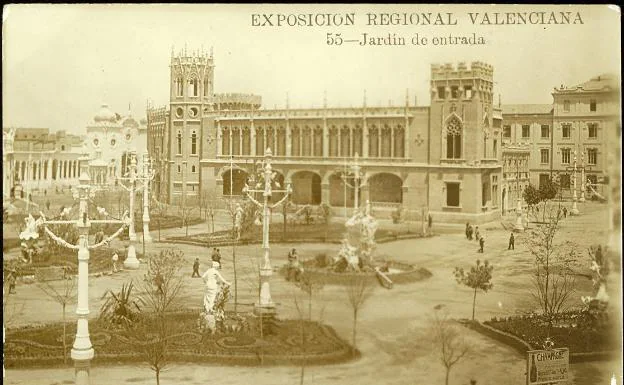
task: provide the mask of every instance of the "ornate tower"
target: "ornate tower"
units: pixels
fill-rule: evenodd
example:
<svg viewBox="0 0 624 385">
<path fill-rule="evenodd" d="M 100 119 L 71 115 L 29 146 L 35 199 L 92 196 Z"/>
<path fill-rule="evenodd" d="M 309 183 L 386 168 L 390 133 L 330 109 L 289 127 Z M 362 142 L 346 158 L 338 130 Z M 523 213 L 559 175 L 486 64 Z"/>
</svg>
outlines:
<svg viewBox="0 0 624 385">
<path fill-rule="evenodd" d="M 476 223 L 492 220 L 500 213 L 498 184 L 500 179 L 501 169 L 499 157 L 500 116 L 494 116 L 493 95 L 493 66 L 480 62 L 472 62 L 469 68 L 465 63 L 439 65 L 435 64 L 431 67 L 430 142 L 430 163 L 438 167 L 434 175 L 429 178 L 430 198 L 432 208 L 444 220 L 453 221 L 463 217 Z"/>
<path fill-rule="evenodd" d="M 493 66 L 480 62 L 472 62 L 470 68 L 463 62 L 458 64 L 456 68 L 451 64 L 439 65 L 431 65 L 431 116 L 432 138 L 440 137 L 440 141 L 432 140 L 430 144 L 434 163 L 449 161 L 453 163 L 472 163 L 487 159 L 495 158 L 492 152 L 493 79 Z"/>
<path fill-rule="evenodd" d="M 172 51 L 170 69 L 170 139 L 169 143 L 170 163 L 170 197 L 175 201 L 182 197 L 198 197 L 200 183 L 200 164 L 203 126 L 204 118 L 213 111 L 214 85 L 214 62 L 212 53 L 200 52 L 196 51 L 190 54 L 185 50 L 174 56 Z"/>
</svg>

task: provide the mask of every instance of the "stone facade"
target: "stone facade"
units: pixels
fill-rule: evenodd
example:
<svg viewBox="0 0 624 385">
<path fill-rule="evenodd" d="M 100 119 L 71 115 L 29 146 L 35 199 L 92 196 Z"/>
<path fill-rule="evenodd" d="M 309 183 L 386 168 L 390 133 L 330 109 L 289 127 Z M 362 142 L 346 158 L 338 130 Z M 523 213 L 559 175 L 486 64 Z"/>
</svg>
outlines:
<svg viewBox="0 0 624 385">
<path fill-rule="evenodd" d="M 80 147 L 82 141 L 80 137 L 61 131 L 51 134 L 47 128 L 8 128 L 3 130 L 3 170 L 3 199 L 19 198 L 31 192 L 41 192 L 59 187 L 68 187 L 77 183 L 81 156 Z"/>
<path fill-rule="evenodd" d="M 529 169 L 530 183 L 537 187 L 544 181 L 551 178 L 559 180 L 562 186 L 562 197 L 569 199 L 573 194 L 573 170 L 575 155 L 577 162 L 577 194 L 580 198 L 584 183 L 588 179 L 597 184 L 596 190 L 606 196 L 607 157 L 607 144 L 609 133 L 615 130 L 619 120 L 619 89 L 617 78 L 612 75 L 601 75 L 581 84 L 570 87 L 561 86 L 553 90 L 553 104 L 503 105 L 503 146 L 512 146 L 514 150 L 521 146 L 527 147 L 529 152 Z"/>
<path fill-rule="evenodd" d="M 147 120 L 137 121 L 129 111 L 125 117 L 111 111 L 105 103 L 86 127 L 87 133 L 83 145 L 82 152 L 88 155 L 90 175 L 96 184 L 115 184 L 118 178 L 122 176 L 127 171 L 124 171 L 130 161 L 128 154 L 132 152 L 137 153 L 137 165 L 140 169 L 147 154 Z"/>
<path fill-rule="evenodd" d="M 161 158 L 160 191 L 155 194 L 170 201 L 195 200 L 205 193 L 217 198 L 240 195 L 245 180 L 258 166 L 269 147 L 273 154 L 273 167 L 282 183 L 291 183 L 293 188 L 292 201 L 297 204 L 329 204 L 337 215 L 354 202 L 354 190 L 345 186 L 342 177 L 349 173 L 356 160 L 361 170 L 359 201 L 362 205 L 369 199 L 374 210 L 389 219 L 391 211 L 402 207 L 415 217 L 426 211 L 438 222 L 483 222 L 496 219 L 500 216 L 501 150 L 501 113 L 493 106 L 493 68 L 485 63 L 431 65 L 431 88 L 432 102 L 430 106 L 409 105 L 407 94 L 404 106 L 386 107 L 367 106 L 366 96 L 359 108 L 333 108 L 324 103 L 322 108 L 291 108 L 264 110 L 259 96 L 246 94 L 213 94 L 213 57 L 202 54 L 189 56 L 184 53 L 171 57 L 171 88 L 169 108 L 148 108 L 148 148 L 153 159 Z"/>
</svg>

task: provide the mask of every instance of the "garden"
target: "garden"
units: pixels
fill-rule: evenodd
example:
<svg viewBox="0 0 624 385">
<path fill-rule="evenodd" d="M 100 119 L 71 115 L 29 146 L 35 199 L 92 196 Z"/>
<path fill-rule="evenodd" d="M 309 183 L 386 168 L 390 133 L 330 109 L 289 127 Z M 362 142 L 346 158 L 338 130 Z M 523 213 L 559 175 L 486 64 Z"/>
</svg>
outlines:
<svg viewBox="0 0 624 385">
<path fill-rule="evenodd" d="M 243 330 L 213 334 L 200 331 L 198 327 L 199 309 L 189 310 L 183 312 L 168 314 L 168 321 L 178 325 L 179 332 L 169 336 L 171 343 L 167 353 L 172 362 L 198 362 L 240 365 L 275 364 L 297 365 L 304 361 L 308 364 L 324 364 L 344 362 L 354 357 L 351 346 L 339 337 L 331 327 L 313 321 L 285 320 L 276 320 L 273 333 L 260 335 L 258 325 L 259 319 L 249 314 L 243 316 L 247 325 Z M 12 329 L 7 330 L 4 351 L 6 368 L 25 367 L 58 366 L 64 363 L 63 346 L 63 324 L 57 323 L 43 326 Z M 91 341 L 97 351 L 93 363 L 140 362 L 144 360 L 142 353 L 134 344 L 130 343 L 126 334 L 112 329 L 103 322 L 91 322 L 90 327 Z M 66 349 L 71 349 L 77 326 L 73 323 L 67 325 L 66 336 Z M 302 329 L 305 334 L 305 341 L 302 345 L 301 337 Z"/>
</svg>

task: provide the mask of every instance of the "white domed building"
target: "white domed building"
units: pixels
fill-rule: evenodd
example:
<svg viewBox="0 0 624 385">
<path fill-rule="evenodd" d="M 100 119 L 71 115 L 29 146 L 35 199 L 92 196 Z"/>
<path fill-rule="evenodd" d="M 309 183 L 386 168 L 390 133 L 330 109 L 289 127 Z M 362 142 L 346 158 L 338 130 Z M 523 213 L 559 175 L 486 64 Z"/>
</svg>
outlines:
<svg viewBox="0 0 624 385">
<path fill-rule="evenodd" d="M 127 116 L 122 116 L 112 111 L 107 105 L 103 104 L 98 112 L 87 126 L 87 133 L 83 146 L 83 150 L 88 157 L 91 178 L 97 183 L 114 184 L 116 179 L 124 174 L 130 159 L 127 154 L 133 152 L 137 153 L 137 166 L 142 167 L 143 158 L 147 156 L 147 122 L 143 118 L 139 123 L 129 111 Z"/>
</svg>

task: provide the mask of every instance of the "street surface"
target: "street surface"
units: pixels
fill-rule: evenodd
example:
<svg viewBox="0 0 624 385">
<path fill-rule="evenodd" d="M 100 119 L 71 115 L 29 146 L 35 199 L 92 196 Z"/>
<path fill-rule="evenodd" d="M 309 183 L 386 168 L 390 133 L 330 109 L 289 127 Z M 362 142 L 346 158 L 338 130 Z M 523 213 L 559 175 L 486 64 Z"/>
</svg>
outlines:
<svg viewBox="0 0 624 385">
<path fill-rule="evenodd" d="M 472 291 L 455 283 L 452 273 L 455 266 L 469 268 L 478 259 L 486 259 L 494 265 L 493 279 L 494 287 L 488 294 L 477 293 L 476 318 L 484 322 L 494 316 L 507 316 L 532 309 L 534 305 L 530 295 L 532 259 L 524 244 L 524 234 L 516 236 L 515 251 L 507 251 L 509 233 L 496 223 L 481 229 L 486 235 L 485 254 L 477 253 L 478 242 L 466 240 L 461 226 L 454 234 L 444 234 L 431 238 L 399 241 L 378 245 L 377 254 L 430 269 L 434 276 L 421 282 L 395 286 L 391 291 L 378 286 L 360 314 L 358 321 L 358 347 L 364 355 L 361 359 L 346 364 L 306 367 L 305 383 L 322 385 L 347 384 L 371 385 L 388 384 L 444 384 L 444 368 L 438 357 L 438 348 L 431 344 L 427 327 L 433 308 L 439 305 L 453 318 L 470 318 L 472 311 Z M 478 385 L 525 385 L 525 357 L 509 347 L 467 329 L 462 329 L 471 348 L 469 356 L 453 367 L 450 384 L 464 385 L 474 378 Z M 221 385 L 249 384 L 252 377 L 254 385 L 294 384 L 299 382 L 300 367 L 236 367 L 212 365 L 181 364 L 172 366 L 161 378 L 161 384 L 196 384 L 217 383 Z M 582 264 L 590 265 L 584 251 L 590 244 L 607 242 L 607 205 L 588 203 L 580 206 L 583 216 L 563 219 L 559 237 L 580 244 Z M 330 325 L 345 339 L 351 339 L 352 312 L 343 287 L 326 285 L 316 296 L 313 302 L 314 317 Z M 13 301 L 24 309 L 12 318 L 12 325 L 18 325 L 60 320 L 60 307 L 49 299 L 34 285 L 19 285 Z M 257 295 L 257 265 L 261 256 L 260 244 L 236 248 L 240 310 L 249 311 Z M 210 260 L 210 249 L 187 245 L 157 243 L 146 245 L 148 253 L 172 247 L 183 251 L 188 262 L 188 279 L 184 294 L 188 306 L 201 307 L 203 286 L 200 279 L 191 279 L 192 261 L 198 256 L 203 272 Z M 154 384 L 156 379 L 146 366 L 100 366 L 93 364 L 91 371 L 92 384 Z M 61 369 L 7 370 L 5 384 L 56 385 L 73 383 L 74 371 L 70 367 Z M 621 374 L 620 360 L 613 360 L 571 365 L 571 385 L 609 384 L 612 373 Z M 92 318 L 97 316 L 103 293 L 108 289 L 116 289 L 131 279 L 140 279 L 146 270 L 144 264 L 139 271 L 123 271 L 114 275 L 90 279 L 89 298 Z M 275 273 L 271 282 L 273 300 L 278 304 L 280 318 L 296 318 L 293 296 L 300 290 Z M 296 247 L 301 258 L 313 257 L 318 252 L 336 253 L 339 246 L 320 244 L 276 244 L 271 247 L 274 268 L 285 264 L 288 248 Z M 223 276 L 233 282 L 232 247 L 222 247 Z M 579 277 L 578 303 L 582 295 L 593 294 L 589 278 Z M 162 236 L 183 235 L 183 228 L 162 231 Z M 207 232 L 207 224 L 192 226 L 188 233 Z M 227 221 L 222 219 L 218 227 L 226 226 Z M 152 230 L 152 236 L 156 239 L 158 233 Z"/>
</svg>

